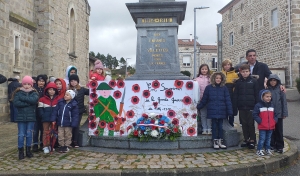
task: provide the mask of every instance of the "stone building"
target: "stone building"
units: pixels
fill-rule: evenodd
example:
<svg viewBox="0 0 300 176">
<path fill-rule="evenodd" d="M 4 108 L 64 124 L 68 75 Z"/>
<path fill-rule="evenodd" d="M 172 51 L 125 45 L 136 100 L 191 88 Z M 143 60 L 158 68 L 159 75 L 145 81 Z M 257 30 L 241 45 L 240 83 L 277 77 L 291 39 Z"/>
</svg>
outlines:
<svg viewBox="0 0 300 176">
<path fill-rule="evenodd" d="M 180 71 L 189 71 L 191 74 L 191 78 L 194 78 L 194 40 L 192 39 L 178 39 L 179 56 L 180 64 Z M 196 43 L 196 47 L 197 51 L 196 56 L 196 76 L 197 76 L 200 64 L 208 64 L 211 70 L 217 70 L 217 46 L 215 45 L 200 45 L 197 41 Z"/>
<path fill-rule="evenodd" d="M 88 57 L 89 49 L 89 23 L 90 7 L 87 0 L 0 0 L 0 65 L 1 73 L 7 77 L 12 77 L 19 75 L 21 78 L 26 75 L 35 76 L 39 74 L 45 74 L 63 78 L 65 77 L 65 70 L 68 65 L 75 65 L 78 69 L 78 73 L 80 78 L 80 83 L 84 85 L 87 80 L 87 75 L 89 67 L 89 61 Z M 0 85 L 0 121 L 3 117 L 7 117 L 9 112 L 7 104 L 7 83 Z"/>
<path fill-rule="evenodd" d="M 235 64 L 245 60 L 245 54 L 248 49 L 254 49 L 257 51 L 258 61 L 266 63 L 272 70 L 273 73 L 279 74 L 281 69 L 283 69 L 283 73 L 282 78 L 286 80 L 286 86 L 295 86 L 295 79 L 299 77 L 300 57 L 300 38 L 298 37 L 300 29 L 300 9 L 299 11 L 300 2 L 296 0 L 233 0 L 219 11 L 222 16 L 222 25 L 217 28 L 222 30 L 217 33 L 222 35 L 222 39 L 218 41 L 218 46 L 221 53 L 220 58 L 231 58 Z"/>
</svg>

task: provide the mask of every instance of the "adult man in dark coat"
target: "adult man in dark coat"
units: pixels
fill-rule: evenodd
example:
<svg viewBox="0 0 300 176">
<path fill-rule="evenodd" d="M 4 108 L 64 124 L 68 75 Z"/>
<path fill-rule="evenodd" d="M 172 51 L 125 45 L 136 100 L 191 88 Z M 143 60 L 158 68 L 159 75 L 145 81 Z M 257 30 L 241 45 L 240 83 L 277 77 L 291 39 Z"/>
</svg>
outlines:
<svg viewBox="0 0 300 176">
<path fill-rule="evenodd" d="M 8 81 L 12 81 L 8 84 L 8 99 L 10 103 L 10 121 L 13 122 L 15 121 L 15 118 L 17 114 L 17 108 L 15 108 L 12 101 L 11 100 L 11 96 L 14 91 L 18 88 L 22 86 L 19 82 L 20 77 L 18 76 L 14 77 L 16 78 L 9 78 Z"/>
</svg>

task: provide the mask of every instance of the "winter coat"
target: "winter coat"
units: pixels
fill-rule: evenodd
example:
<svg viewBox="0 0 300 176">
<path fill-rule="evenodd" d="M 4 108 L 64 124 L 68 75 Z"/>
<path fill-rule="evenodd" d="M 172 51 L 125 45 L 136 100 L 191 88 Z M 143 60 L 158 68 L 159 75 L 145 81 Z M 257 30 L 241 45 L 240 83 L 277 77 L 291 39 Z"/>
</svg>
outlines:
<svg viewBox="0 0 300 176">
<path fill-rule="evenodd" d="M 40 98 L 44 96 L 44 92 L 46 85 L 47 87 L 46 83 L 45 86 L 41 88 L 37 86 L 39 85 L 36 83 L 36 85 L 35 83 L 33 87 L 37 90 L 37 91 L 39 95 L 39 99 Z"/>
<path fill-rule="evenodd" d="M 234 91 L 233 96 L 233 110 L 234 115 L 237 115 L 237 110 L 253 110 L 253 109 L 255 105 L 258 101 L 258 93 L 259 91 L 258 84 L 255 78 L 253 78 L 250 76 L 245 79 L 241 76 L 240 77 L 236 82 Z"/>
<path fill-rule="evenodd" d="M 61 90 L 57 90 L 59 91 L 58 96 L 59 98 L 58 99 L 64 98 L 65 93 L 67 89 L 66 85 L 66 81 L 65 83 L 64 79 L 58 78 L 54 81 L 56 82 L 58 79 L 60 81 L 62 85 L 62 89 Z"/>
<path fill-rule="evenodd" d="M 89 95 L 89 89 L 82 87 L 78 88 L 80 89 L 71 89 L 75 91 L 76 95 L 74 99 L 77 101 L 79 110 L 79 114 L 83 114 L 85 112 L 84 101 L 84 97 L 85 95 Z"/>
<path fill-rule="evenodd" d="M 254 119 L 258 124 L 258 129 L 261 130 L 271 130 L 275 129 L 275 125 L 278 119 L 278 115 L 279 115 L 275 110 L 274 112 L 274 107 L 272 102 L 264 102 L 262 98 L 262 94 L 269 90 L 261 90 L 259 94 L 260 100 L 255 106 L 252 114 Z"/>
<path fill-rule="evenodd" d="M 95 80 L 98 81 L 104 81 L 105 78 L 106 77 L 97 73 L 92 73 L 90 79 L 93 77 L 95 77 Z M 103 69 L 103 71 L 104 71 L 104 70 Z"/>
<path fill-rule="evenodd" d="M 235 81 L 239 78 L 237 73 L 235 72 L 234 68 L 230 68 L 230 71 L 228 71 L 222 70 L 222 72 L 226 77 L 226 81 L 225 85 L 228 89 L 230 96 L 232 102 L 233 99 L 233 93 L 235 85 Z"/>
<path fill-rule="evenodd" d="M 78 72 L 76 67 L 71 65 L 67 67 L 66 72 L 65 79 L 64 80 L 66 84 L 66 87 L 68 87 L 69 83 L 70 71 L 73 69 L 75 69 L 78 76 Z"/>
<path fill-rule="evenodd" d="M 41 116 L 41 121 L 44 122 L 51 122 L 51 116 L 54 109 L 57 104 L 59 99 L 58 95 L 58 91 L 56 87 L 55 83 L 49 83 L 45 89 L 45 95 L 39 99 L 38 108 L 38 114 L 40 118 Z M 53 88 L 55 91 L 56 92 L 52 99 L 50 97 L 48 92 L 47 92 L 49 88 Z"/>
<path fill-rule="evenodd" d="M 281 86 L 281 81 L 279 77 L 275 74 L 271 74 L 267 82 L 268 89 L 272 94 L 272 100 L 271 100 L 274 106 L 276 112 L 277 111 L 279 114 L 279 118 L 286 117 L 288 117 L 288 110 L 287 105 L 286 94 L 285 93 L 281 91 L 280 84 Z M 273 87 L 273 86 L 270 85 L 270 80 L 272 79 L 276 79 L 277 81 L 277 85 Z"/>
<path fill-rule="evenodd" d="M 210 84 L 210 77 L 205 75 L 198 75 L 200 76 L 196 78 L 197 83 L 198 82 L 200 90 L 200 99 L 202 99 L 204 91 L 206 87 L 206 86 Z"/>
<path fill-rule="evenodd" d="M 78 110 L 77 101 L 73 99 L 68 103 L 63 99 L 60 99 L 57 104 L 52 113 L 50 121 L 51 120 L 52 122 L 56 122 L 58 126 L 65 127 L 78 127 L 79 121 L 79 115 Z"/>
<path fill-rule="evenodd" d="M 202 109 L 206 104 L 207 110 L 207 118 L 210 119 L 214 118 L 217 119 L 223 119 L 233 114 L 232 109 L 232 105 L 229 94 L 228 90 L 225 85 L 225 83 L 226 79 L 224 74 L 220 72 L 217 72 L 212 75 L 210 79 L 211 85 L 208 85 L 205 89 L 203 96 L 200 102 L 197 106 L 197 109 Z M 221 73 L 222 80 L 220 84 L 215 84 L 215 79 L 216 75 L 220 75 Z"/>
<path fill-rule="evenodd" d="M 4 75 L 0 74 L 0 84 L 1 84 L 7 81 L 7 79 Z"/>
<path fill-rule="evenodd" d="M 34 89 L 31 90 L 27 92 L 22 86 L 21 88 L 17 88 L 13 95 L 12 96 L 14 106 L 17 108 L 18 112 L 15 119 L 15 122 L 35 122 L 36 120 L 36 107 L 38 102 L 39 96 L 36 90 Z"/>
<path fill-rule="evenodd" d="M 8 84 L 8 97 L 9 101 L 11 101 L 12 95 L 12 94 L 16 89 L 21 87 L 23 85 L 15 78 L 9 78 L 8 81 L 12 81 Z"/>
</svg>

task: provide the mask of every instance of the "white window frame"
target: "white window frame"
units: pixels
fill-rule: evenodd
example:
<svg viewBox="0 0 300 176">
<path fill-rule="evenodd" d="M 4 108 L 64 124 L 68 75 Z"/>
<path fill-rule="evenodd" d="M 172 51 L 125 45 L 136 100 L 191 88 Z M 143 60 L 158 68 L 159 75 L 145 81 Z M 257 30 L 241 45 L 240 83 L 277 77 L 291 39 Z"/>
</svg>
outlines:
<svg viewBox="0 0 300 176">
<path fill-rule="evenodd" d="M 191 67 L 191 55 L 183 55 L 182 62 L 183 66 L 186 67 Z"/>
<path fill-rule="evenodd" d="M 229 45 L 232 46 L 234 45 L 234 34 L 235 33 L 231 32 L 229 34 Z"/>
<path fill-rule="evenodd" d="M 275 28 L 279 26 L 279 12 L 278 7 L 276 7 L 272 9 L 271 12 L 271 28 Z M 274 18 L 274 13 L 272 12 L 276 12 L 276 19 L 274 19 L 275 17 Z"/>
<path fill-rule="evenodd" d="M 13 47 L 14 52 L 13 50 L 14 55 L 13 64 L 13 65 L 17 67 L 20 66 L 20 61 L 21 45 L 21 34 L 18 32 L 14 31 L 13 34 L 14 38 Z M 19 53 L 16 53 L 17 52 Z"/>
</svg>

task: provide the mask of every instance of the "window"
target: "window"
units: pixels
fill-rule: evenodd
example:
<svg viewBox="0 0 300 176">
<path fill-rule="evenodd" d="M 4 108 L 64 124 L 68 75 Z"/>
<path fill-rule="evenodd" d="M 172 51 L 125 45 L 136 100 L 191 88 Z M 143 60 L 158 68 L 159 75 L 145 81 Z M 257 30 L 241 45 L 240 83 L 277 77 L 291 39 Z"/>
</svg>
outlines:
<svg viewBox="0 0 300 176">
<path fill-rule="evenodd" d="M 217 61 L 218 59 L 214 57 L 212 59 L 211 66 L 212 70 L 217 70 L 217 63 L 218 65 Z"/>
<path fill-rule="evenodd" d="M 278 9 L 276 8 L 271 11 L 271 16 L 272 26 L 273 28 L 278 26 Z"/>
<path fill-rule="evenodd" d="M 234 42 L 234 36 L 232 31 L 229 36 L 229 45 L 232 46 L 233 46 Z"/>
<path fill-rule="evenodd" d="M 244 28 L 245 27 L 241 26 L 240 33 L 242 36 L 244 33 Z"/>
<path fill-rule="evenodd" d="M 233 9 L 231 8 L 229 12 L 229 21 L 231 22 L 233 19 Z"/>
<path fill-rule="evenodd" d="M 20 60 L 20 54 L 19 56 L 20 52 L 20 41 L 21 35 L 19 33 L 15 32 L 14 35 L 14 65 L 15 67 L 19 66 Z"/>
<path fill-rule="evenodd" d="M 250 31 L 253 31 L 254 29 L 254 22 L 252 22 L 254 21 L 250 22 Z"/>
<path fill-rule="evenodd" d="M 183 56 L 183 66 L 191 66 L 191 56 Z"/>
<path fill-rule="evenodd" d="M 263 26 L 263 17 L 261 15 L 258 19 L 258 26 L 259 28 Z"/>
<path fill-rule="evenodd" d="M 73 7 L 70 12 L 70 17 L 69 32 L 69 54 L 76 56 L 75 55 L 75 47 L 76 39 L 75 41 L 76 31 L 75 16 L 75 14 Z"/>
</svg>

